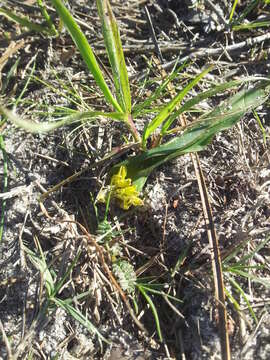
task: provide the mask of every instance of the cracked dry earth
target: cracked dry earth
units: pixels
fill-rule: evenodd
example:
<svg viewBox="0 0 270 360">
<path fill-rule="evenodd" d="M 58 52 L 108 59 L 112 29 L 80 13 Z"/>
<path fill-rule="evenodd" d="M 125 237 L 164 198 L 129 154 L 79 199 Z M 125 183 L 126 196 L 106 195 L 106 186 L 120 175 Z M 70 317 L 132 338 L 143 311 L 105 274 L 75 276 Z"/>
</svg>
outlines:
<svg viewBox="0 0 270 360">
<path fill-rule="evenodd" d="M 152 312 L 142 298 L 138 298 L 140 320 L 151 336 L 145 337 L 132 321 L 127 309 L 107 279 L 92 244 L 86 244 L 79 227 L 70 221 L 75 219 L 88 227 L 90 234 L 96 234 L 97 221 L 91 201 L 90 192 L 95 196 L 99 191 L 109 164 L 93 169 L 92 164 L 119 143 L 121 134 L 126 131 L 120 125 L 103 121 L 99 123 L 92 122 L 81 128 L 65 128 L 46 135 L 29 134 L 8 123 L 1 128 L 5 150 L 0 153 L 1 211 L 4 216 L 3 238 L 0 247 L 0 320 L 14 356 L 23 359 L 192 359 L 221 359 L 210 260 L 210 253 L 196 177 L 190 158 L 186 155 L 158 168 L 149 178 L 144 193 L 145 207 L 125 214 L 112 205 L 110 220 L 123 234 L 119 240 L 123 247 L 124 255 L 137 271 L 147 264 L 144 276 L 154 276 L 162 282 L 169 282 L 175 296 L 181 299 L 182 303 L 173 303 L 179 314 L 161 297 L 153 296 L 159 315 L 166 346 L 159 342 Z M 240 123 L 230 130 L 217 135 L 209 148 L 199 154 L 213 210 L 214 221 L 220 244 L 221 255 L 224 259 L 239 246 L 239 250 L 227 265 L 231 266 L 263 244 L 248 261 L 249 271 L 254 277 L 235 276 L 249 303 L 242 298 L 230 280 L 232 273 L 224 272 L 226 292 L 234 297 L 240 305 L 238 312 L 228 297 L 227 304 L 229 316 L 228 325 L 233 359 L 259 359 L 266 360 L 270 358 L 269 273 L 270 248 L 266 240 L 270 229 L 270 161 L 269 142 L 270 120 L 268 108 L 266 104 L 257 110 L 266 132 L 266 142 L 254 114 L 247 114 Z M 240 43 L 247 35 L 236 32 L 233 39 L 227 35 L 217 15 L 202 1 L 203 7 L 191 6 L 193 1 L 173 1 L 114 1 L 113 8 L 120 27 L 133 91 L 140 96 L 138 81 L 147 67 L 145 57 L 150 59 L 154 49 L 143 6 L 147 4 L 165 63 L 187 54 L 187 48 L 225 47 L 226 41 Z M 102 107 L 100 97 L 68 35 L 64 31 L 59 39 L 46 38 L 39 35 L 25 37 L 25 44 L 9 58 L 2 70 L 2 83 L 5 84 L 9 71 L 19 58 L 18 65 L 1 97 L 1 102 L 8 104 L 18 98 L 29 76 L 35 61 L 35 75 L 52 86 L 50 87 L 32 79 L 17 110 L 22 116 L 41 121 L 52 115 L 55 106 L 75 107 L 64 85 L 71 84 L 86 102 Z M 76 300 L 74 307 L 86 315 L 110 344 L 100 343 L 95 335 L 59 306 L 52 306 L 40 320 L 39 315 L 45 300 L 44 278 L 30 260 L 24 246 L 38 254 L 38 242 L 42 248 L 47 262 L 54 270 L 56 278 L 61 278 L 78 253 L 78 260 L 59 295 L 64 300 L 89 290 L 89 296 L 82 301 Z M 219 68 L 207 80 L 212 82 L 250 75 L 266 76 L 269 72 L 269 63 L 260 54 L 268 52 L 269 40 L 254 48 L 219 54 L 217 58 L 200 57 L 190 66 L 189 75 L 194 76 L 206 63 L 215 62 Z M 68 1 L 71 10 L 77 19 L 82 19 L 81 26 L 101 60 L 106 65 L 95 1 Z M 44 208 L 40 207 L 39 200 L 42 193 L 82 169 L 86 170 L 80 177 L 51 193 L 44 202 Z M 19 34 L 19 28 L 1 16 L 0 33 Z M 9 358 L 3 331 L 0 340 L 0 359 Z M 225 94 L 201 105 L 205 109 L 220 103 Z M 219 9 L 225 16 L 228 3 L 220 0 Z M 4 189 L 5 170 L 3 164 L 7 164 L 8 184 Z M 252 37 L 261 36 L 262 30 L 247 33 Z M 100 218 L 104 211 L 104 205 L 98 207 Z M 8 45 L 1 41 L 1 54 Z M 146 119 L 139 119 L 142 129 Z M 253 317 L 247 304 L 255 311 Z M 182 256 L 180 267 L 175 267 Z"/>
</svg>

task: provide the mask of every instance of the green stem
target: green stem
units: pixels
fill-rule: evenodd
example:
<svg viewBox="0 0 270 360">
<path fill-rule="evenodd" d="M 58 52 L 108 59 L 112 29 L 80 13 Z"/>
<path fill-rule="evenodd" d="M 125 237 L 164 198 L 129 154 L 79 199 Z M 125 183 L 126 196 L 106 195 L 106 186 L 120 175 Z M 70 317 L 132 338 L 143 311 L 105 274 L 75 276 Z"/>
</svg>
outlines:
<svg viewBox="0 0 270 360">
<path fill-rule="evenodd" d="M 141 137 L 134 123 L 131 115 L 129 114 L 127 118 L 126 122 L 130 130 L 135 141 L 140 143 L 141 141 Z"/>
<path fill-rule="evenodd" d="M 41 12 L 47 23 L 52 35 L 58 36 L 59 34 L 54 25 L 49 14 L 48 13 L 43 3 L 43 0 L 37 0 L 37 3 L 40 8 Z"/>
</svg>

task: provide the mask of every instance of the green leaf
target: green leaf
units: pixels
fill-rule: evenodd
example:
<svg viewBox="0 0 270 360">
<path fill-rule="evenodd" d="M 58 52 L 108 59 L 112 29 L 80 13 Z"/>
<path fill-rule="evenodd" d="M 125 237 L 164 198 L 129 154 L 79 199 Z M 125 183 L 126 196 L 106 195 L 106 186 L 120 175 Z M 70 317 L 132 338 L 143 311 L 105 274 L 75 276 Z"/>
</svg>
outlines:
<svg viewBox="0 0 270 360">
<path fill-rule="evenodd" d="M 223 104 L 204 116 L 197 122 L 185 130 L 181 136 L 176 137 L 170 141 L 153 149 L 148 150 L 117 165 L 110 171 L 113 173 L 118 171 L 120 166 L 124 165 L 127 170 L 127 177 L 132 179 L 132 183 L 136 186 L 137 190 L 141 191 L 150 173 L 158 166 L 174 158 L 187 153 L 201 151 L 210 143 L 215 134 L 232 126 L 247 112 L 265 102 L 269 95 L 269 82 L 264 81 L 252 89 L 241 91 L 235 95 Z"/>
<path fill-rule="evenodd" d="M 194 79 L 181 91 L 163 108 L 160 112 L 145 128 L 143 136 L 143 145 L 145 146 L 147 138 L 164 122 L 173 111 L 179 103 L 184 97 L 200 80 L 203 77 L 213 68 L 209 66 L 209 68 L 205 70 Z"/>
<path fill-rule="evenodd" d="M 39 123 L 35 123 L 29 120 L 23 119 L 17 115 L 1 106 L 0 107 L 0 112 L 4 115 L 13 123 L 19 127 L 33 133 L 42 133 L 51 131 L 57 128 L 71 124 L 82 120 L 86 120 L 90 118 L 95 118 L 99 116 L 110 118 L 114 120 L 124 120 L 125 114 L 121 113 L 104 113 L 99 111 L 93 112 L 89 111 L 83 112 L 76 112 L 76 113 L 56 121 Z"/>
<path fill-rule="evenodd" d="M 104 79 L 103 75 L 92 50 L 85 36 L 76 22 L 68 10 L 64 5 L 61 0 L 51 0 L 62 21 L 69 32 L 74 42 L 79 50 L 81 55 L 87 66 L 104 95 L 108 102 L 114 107 L 117 112 L 123 112 L 121 107 L 113 96 Z"/>
<path fill-rule="evenodd" d="M 161 98 L 162 93 L 166 91 L 166 93 L 168 83 L 172 81 L 178 76 L 179 72 L 189 65 L 189 64 L 185 62 L 184 64 L 183 64 L 175 70 L 171 71 L 173 72 L 167 76 L 166 77 L 154 92 L 143 101 L 142 102 L 135 105 L 132 109 L 132 117 L 134 118 L 145 113 L 145 111 L 153 113 L 155 112 L 155 107 L 152 103 L 156 100 Z"/>
<path fill-rule="evenodd" d="M 63 300 L 59 298 L 52 298 L 51 300 L 58 306 L 65 310 L 68 313 L 76 320 L 81 324 L 88 329 L 88 331 L 97 335 L 99 339 L 100 339 L 105 342 L 105 343 L 110 344 L 110 340 L 109 342 L 99 331 L 90 321 L 87 316 L 85 316 L 77 309 L 64 300 Z"/>
<path fill-rule="evenodd" d="M 231 22 L 235 11 L 235 9 L 239 0 L 234 0 L 234 1 L 230 14 L 229 18 L 229 22 Z"/>
<path fill-rule="evenodd" d="M 269 27 L 270 25 L 270 21 L 256 21 L 248 23 L 233 26 L 233 31 L 247 30 L 254 29 L 262 27 Z"/>
<path fill-rule="evenodd" d="M 246 303 L 247 306 L 249 310 L 251 315 L 256 323 L 257 325 L 258 321 L 257 318 L 248 299 L 245 293 L 241 287 L 232 277 L 228 276 L 229 280 L 231 283 L 239 293 L 242 297 Z"/>
<path fill-rule="evenodd" d="M 109 2 L 108 0 L 97 0 L 98 13 L 102 22 L 102 30 L 105 44 L 110 63 L 112 68 L 114 83 L 116 89 L 117 99 L 124 113 L 131 113 L 131 100 L 129 82 L 128 75 L 126 67 L 125 60 L 120 37 L 118 27 Z"/>
<path fill-rule="evenodd" d="M 22 26 L 26 27 L 32 31 L 43 33 L 41 32 L 51 33 L 51 29 L 48 28 L 38 24 L 34 23 L 30 21 L 25 17 L 21 17 L 10 11 L 2 8 L 0 8 L 0 16 L 1 14 L 5 16 L 9 19 L 15 22 L 20 24 Z"/>
<path fill-rule="evenodd" d="M 138 285 L 137 283 L 137 286 L 139 290 L 144 297 L 145 299 L 149 305 L 152 311 L 155 321 L 158 335 L 161 342 L 163 341 L 163 339 L 161 331 L 159 319 L 157 310 L 154 303 L 153 302 L 151 298 L 147 293 L 142 285 Z"/>
<path fill-rule="evenodd" d="M 57 30 L 56 29 L 51 19 L 50 15 L 49 15 L 43 2 L 43 0 L 37 0 L 37 3 L 43 16 L 47 23 L 50 30 L 51 34 L 57 36 L 59 35 Z"/>
<path fill-rule="evenodd" d="M 162 135 L 165 135 L 175 119 L 179 117 L 181 114 L 186 112 L 199 103 L 203 100 L 215 95 L 220 92 L 224 91 L 240 84 L 244 81 L 240 80 L 234 80 L 227 83 L 222 84 L 218 85 L 211 89 L 204 92 L 200 93 L 194 97 L 183 104 L 180 108 L 180 109 L 175 112 L 171 115 L 170 116 L 164 124 L 161 130 Z"/>
</svg>

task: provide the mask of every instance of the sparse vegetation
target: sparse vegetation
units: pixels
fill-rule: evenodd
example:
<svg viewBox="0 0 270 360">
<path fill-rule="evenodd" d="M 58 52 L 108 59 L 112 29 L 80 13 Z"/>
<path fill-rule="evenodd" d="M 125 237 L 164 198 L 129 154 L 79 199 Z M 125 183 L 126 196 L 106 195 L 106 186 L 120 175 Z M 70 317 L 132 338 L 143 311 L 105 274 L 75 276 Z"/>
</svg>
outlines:
<svg viewBox="0 0 270 360">
<path fill-rule="evenodd" d="M 248 349 L 248 335 L 260 322 L 251 288 L 262 297 L 269 285 L 269 271 L 266 254 L 269 244 L 269 127 L 265 119 L 269 99 L 270 83 L 265 71 L 231 77 L 219 59 L 211 59 L 210 66 L 192 57 L 200 52 L 189 53 L 190 61 L 182 61 L 180 56 L 175 59 L 172 69 L 166 73 L 154 56 L 136 76 L 143 75 L 137 83 L 131 81 L 132 60 L 125 56 L 127 41 L 123 46 L 114 12 L 108 0 L 97 0 L 93 13 L 98 14 L 103 36 L 89 30 L 90 25 L 73 9 L 79 5 L 59 0 L 44 1 L 38 0 L 34 6 L 14 3 L 23 13 L 13 10 L 10 0 L 0 8 L 7 48 L 0 61 L 0 71 L 4 63 L 0 110 L 0 144 L 3 160 L 0 229 L 0 246 L 4 249 L 10 198 L 30 196 L 35 185 L 36 193 L 20 221 L 22 226 L 18 234 L 21 269 L 30 276 L 30 298 L 36 298 L 31 320 L 27 321 L 24 335 L 19 339 L 10 337 L 4 320 L 1 325 L 4 354 L 13 359 L 35 355 L 39 359 L 43 351 L 37 336 L 41 328 L 48 334 L 50 319 L 56 324 L 57 309 L 63 309 L 66 318 L 74 322 L 73 340 L 86 329 L 91 334 L 90 345 L 75 351 L 74 356 L 82 358 L 102 358 L 118 340 L 105 327 L 129 332 L 152 351 L 157 351 L 156 358 L 175 358 L 173 354 L 192 359 L 196 351 L 202 355 L 204 349 L 199 350 L 185 339 L 184 329 L 193 328 L 192 316 L 197 316 L 198 303 L 192 309 L 192 302 L 196 296 L 209 299 L 201 311 L 215 314 L 211 327 L 218 326 L 221 359 L 230 359 L 232 350 L 237 353 L 241 344 Z M 41 148 L 57 135 L 62 141 L 54 155 L 33 154 L 35 163 L 37 157 L 54 162 L 69 175 L 57 182 L 44 182 L 48 188 L 44 189 L 37 177 L 14 193 L 9 186 L 14 183 L 15 162 L 5 143 L 6 136 L 12 143 L 16 137 L 14 125 L 22 138 L 29 136 Z M 235 0 L 222 16 L 219 5 L 213 17 L 223 31 L 241 37 L 241 32 L 262 31 L 270 22 L 255 15 L 256 11 L 268 14 L 267 0 L 240 3 Z M 9 64 L 11 57 L 23 45 L 13 48 L 7 30 L 12 24 L 23 33 L 22 39 L 31 38 L 31 46 L 40 41 L 49 44 L 43 70 L 38 59 L 39 50 L 28 59 L 17 87 L 11 84 L 22 65 L 20 56 Z M 71 349 L 70 340 L 57 341 L 57 349 L 50 350 L 50 335 L 44 335 L 46 358 L 65 358 Z M 84 60 L 88 74 L 76 63 L 66 67 L 52 67 L 53 57 L 60 56 L 62 62 L 71 61 L 74 53 Z M 164 188 L 167 177 L 174 185 L 173 192 L 168 184 L 164 195 L 161 189 L 155 192 L 161 168 L 165 174 L 159 181 Z M 57 53 L 62 41 L 73 49 L 66 59 Z M 207 339 L 209 357 L 213 348 L 205 324 L 198 334 Z M 258 33 L 249 56 L 259 53 L 255 41 L 266 42 L 270 39 Z M 192 7 L 187 0 L 184 5 L 191 11 L 201 11 L 200 7 L 207 7 L 208 1 L 202 1 Z M 156 50 L 159 45 L 154 35 L 150 15 L 146 13 Z M 100 49 L 95 42 L 102 38 L 104 46 L 101 53 L 102 61 L 97 55 Z M 238 155 L 240 159 L 237 169 L 230 165 Z M 260 54 L 267 60 L 267 51 L 262 46 Z M 180 197 L 180 192 L 189 187 L 193 190 Z M 4 278 L 0 286 L 5 289 L 9 284 Z M 177 16 L 168 4 L 168 15 Z M 240 329 L 241 339 L 231 338 Z M 169 330 L 173 325 L 177 341 Z M 189 154 L 191 160 L 177 159 Z M 74 44 L 64 32 L 63 27 L 67 30 Z M 207 237 L 209 245 L 205 245 L 203 236 Z M 99 26 L 93 14 L 90 18 Z M 36 283 L 37 289 L 34 297 L 33 288 Z M 202 152 L 203 161 L 199 157 L 198 152 Z M 130 1 L 131 8 L 138 6 Z M 194 246 L 200 241 L 199 250 Z M 225 229 L 229 223 L 231 231 Z"/>
</svg>

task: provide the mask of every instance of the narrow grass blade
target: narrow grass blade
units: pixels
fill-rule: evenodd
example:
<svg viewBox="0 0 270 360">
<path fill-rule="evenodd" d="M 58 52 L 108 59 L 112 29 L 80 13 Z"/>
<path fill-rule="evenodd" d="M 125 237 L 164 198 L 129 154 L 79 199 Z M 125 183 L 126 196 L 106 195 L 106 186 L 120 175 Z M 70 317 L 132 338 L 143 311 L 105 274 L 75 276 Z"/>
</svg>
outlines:
<svg viewBox="0 0 270 360">
<path fill-rule="evenodd" d="M 0 92 L 1 94 L 5 94 L 5 92 L 8 86 L 11 79 L 15 76 L 19 63 L 21 59 L 22 58 L 18 57 L 15 62 L 11 67 L 6 76 L 6 79 L 3 81 L 2 86 L 1 88 L 0 86 Z"/>
<path fill-rule="evenodd" d="M 113 13 L 110 4 L 108 0 L 97 0 L 97 4 L 99 16 L 102 22 L 102 30 L 105 44 L 107 52 L 112 69 L 114 79 L 114 83 L 116 90 L 117 99 L 124 113 L 131 113 L 131 100 L 129 82 L 127 70 L 118 27 Z"/>
<path fill-rule="evenodd" d="M 266 131 L 257 112 L 254 110 L 253 109 L 253 114 L 261 130 L 263 138 L 264 145 L 266 146 Z"/>
<path fill-rule="evenodd" d="M 239 0 L 234 0 L 234 1 L 230 14 L 229 18 L 229 22 L 231 22 L 236 8 L 238 1 Z"/>
<path fill-rule="evenodd" d="M 79 252 L 74 259 L 61 279 L 55 284 L 54 291 L 52 295 L 52 296 L 56 296 L 57 294 L 60 290 L 64 284 L 67 278 L 76 264 L 80 255 L 80 252 Z"/>
<path fill-rule="evenodd" d="M 33 265 L 37 268 L 36 269 L 40 271 L 40 273 L 44 280 L 47 291 L 48 298 L 49 297 L 53 294 L 54 290 L 54 281 L 51 273 L 46 263 L 45 257 L 41 247 L 37 238 L 35 238 L 37 244 L 39 249 L 40 254 L 41 258 L 34 252 L 25 246 L 23 247 Z"/>
<path fill-rule="evenodd" d="M 159 319 L 157 311 L 155 306 L 152 300 L 143 287 L 139 285 L 137 285 L 138 288 L 141 293 L 142 294 L 149 305 L 152 311 L 155 321 L 158 335 L 161 342 L 163 341 L 162 333 L 161 332 Z"/>
<path fill-rule="evenodd" d="M 229 280 L 234 287 L 240 294 L 244 300 L 249 310 L 251 315 L 256 323 L 258 323 L 257 317 L 256 316 L 248 299 L 245 293 L 239 284 L 231 277 L 229 277 Z"/>
<path fill-rule="evenodd" d="M 40 8 L 40 10 L 43 16 L 47 23 L 51 33 L 52 34 L 56 36 L 58 36 L 58 32 L 55 27 L 46 9 L 42 0 L 37 0 L 37 3 Z"/>
<path fill-rule="evenodd" d="M 255 81 L 262 80 L 257 78 L 253 76 L 250 77 L 247 77 L 243 79 L 237 80 L 233 80 L 226 83 L 222 84 L 216 86 L 211 89 L 201 93 L 189 100 L 183 104 L 180 109 L 173 113 L 164 124 L 161 131 L 162 135 L 165 135 L 166 133 L 170 133 L 169 129 L 172 124 L 176 118 L 178 118 L 181 114 L 186 112 L 193 108 L 194 106 L 198 104 L 203 100 L 207 99 L 217 94 L 225 91 L 235 87 L 241 84 L 251 81 Z M 263 79 L 266 80 L 268 79 Z"/>
<path fill-rule="evenodd" d="M 235 31 L 246 30 L 254 29 L 262 27 L 269 27 L 270 25 L 270 21 L 255 21 L 246 24 L 242 24 L 233 26 L 233 30 Z"/>
<path fill-rule="evenodd" d="M 270 236 L 267 237 L 255 247 L 255 249 L 246 255 L 241 258 L 240 259 L 239 261 L 235 263 L 236 266 L 241 265 L 243 265 L 249 260 L 257 253 L 263 248 L 264 248 L 266 244 L 270 241 Z"/>
<path fill-rule="evenodd" d="M 1 14 L 3 15 L 9 19 L 21 25 L 22 26 L 26 27 L 32 31 L 34 31 L 39 33 L 46 32 L 44 33 L 48 33 L 52 32 L 48 28 L 38 24 L 34 23 L 30 21 L 25 17 L 22 17 L 18 16 L 14 13 L 6 9 L 0 8 L 0 16 Z"/>
<path fill-rule="evenodd" d="M 151 134 L 164 122 L 173 111 L 179 103 L 190 90 L 213 68 L 209 67 L 209 68 L 205 70 L 194 79 L 168 103 L 161 111 L 145 128 L 143 136 L 143 144 L 145 147 L 146 141 Z"/>
<path fill-rule="evenodd" d="M 26 130 L 33 133 L 42 133 L 51 131 L 60 127 L 69 125 L 79 121 L 86 120 L 91 118 L 95 118 L 101 116 L 115 120 L 119 121 L 124 119 L 124 113 L 105 113 L 97 111 L 98 112 L 93 112 L 89 111 L 85 112 L 78 112 L 72 115 L 56 121 L 50 122 L 39 123 L 35 123 L 29 120 L 23 119 L 18 116 L 12 112 L 0 106 L 0 113 L 4 114 L 9 120 L 17 126 Z"/>
<path fill-rule="evenodd" d="M 228 271 L 231 273 L 235 274 L 239 276 L 244 277 L 251 280 L 255 282 L 263 285 L 267 288 L 269 289 L 270 287 L 270 278 L 260 278 L 250 273 L 248 273 L 244 271 L 233 268 L 229 268 L 225 270 Z"/>
<path fill-rule="evenodd" d="M 147 111 L 153 113 L 155 109 L 152 104 L 154 101 L 161 98 L 161 95 L 167 88 L 168 83 L 175 79 L 181 70 L 182 71 L 186 66 L 187 68 L 188 64 L 184 62 L 179 68 L 174 71 L 164 79 L 160 86 L 155 90 L 151 96 L 147 97 L 147 99 L 140 103 L 135 105 L 132 109 L 132 114 L 133 118 L 134 118 L 140 115 L 146 110 L 144 109 L 150 108 L 150 106 L 152 106 L 151 111 Z"/>
<path fill-rule="evenodd" d="M 238 22 L 238 24 L 242 22 L 242 20 L 244 20 L 247 16 L 258 4 L 261 0 L 253 0 L 249 2 L 248 3 L 246 7 L 242 13 L 238 18 L 236 22 L 237 24 Z"/>
<path fill-rule="evenodd" d="M 110 344 L 110 343 L 98 330 L 90 321 L 89 319 L 85 317 L 82 313 L 64 300 L 62 300 L 58 298 L 52 298 L 51 300 L 58 306 L 65 310 L 68 313 L 76 320 L 81 324 L 88 329 L 88 331 L 97 335 L 99 339 L 100 339 L 105 342 L 105 343 Z"/>
<path fill-rule="evenodd" d="M 55 8 L 59 15 L 62 21 L 70 34 L 89 70 L 93 75 L 95 80 L 102 91 L 107 101 L 113 106 L 115 110 L 119 112 L 123 112 L 121 107 L 113 96 L 111 92 L 104 79 L 103 75 L 92 50 L 85 36 L 80 29 L 78 25 L 70 13 L 61 0 L 51 0 L 51 2 Z"/>
<path fill-rule="evenodd" d="M 165 135 L 168 130 L 176 118 L 178 118 L 181 114 L 186 112 L 198 104 L 203 100 L 207 99 L 221 92 L 223 92 L 236 86 L 242 83 L 245 80 L 235 80 L 219 85 L 218 85 L 211 89 L 201 93 L 184 103 L 180 108 L 180 109 L 173 113 L 164 124 L 161 131 L 162 135 Z"/>
</svg>

